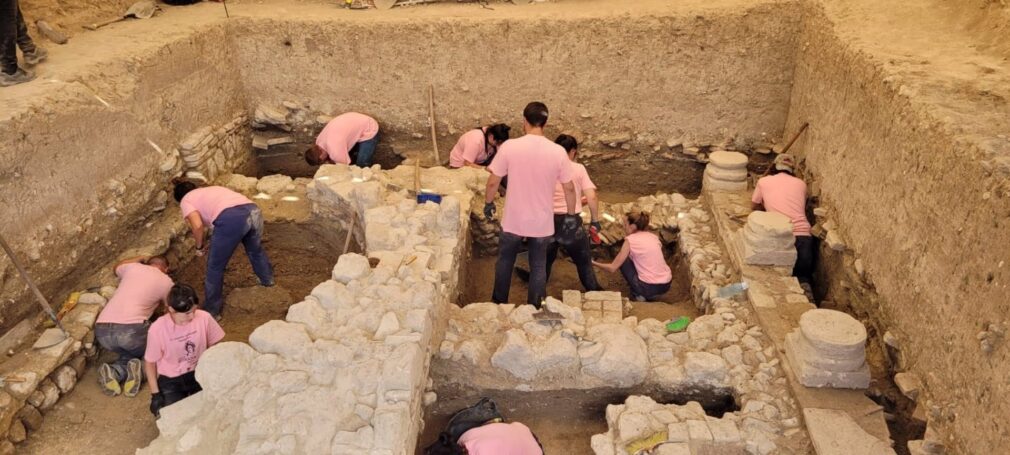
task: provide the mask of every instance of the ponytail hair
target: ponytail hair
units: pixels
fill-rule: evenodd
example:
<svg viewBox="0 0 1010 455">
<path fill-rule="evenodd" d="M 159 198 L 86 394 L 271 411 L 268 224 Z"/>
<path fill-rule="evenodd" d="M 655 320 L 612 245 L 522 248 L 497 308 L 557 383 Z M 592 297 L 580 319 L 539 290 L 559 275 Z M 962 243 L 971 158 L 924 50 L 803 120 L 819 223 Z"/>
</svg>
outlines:
<svg viewBox="0 0 1010 455">
<path fill-rule="evenodd" d="M 195 290 L 190 286 L 186 284 L 175 284 L 171 289 L 168 296 L 168 303 L 171 308 L 177 312 L 182 313 L 186 313 L 190 311 L 199 304 L 199 299 Z"/>
<path fill-rule="evenodd" d="M 626 218 L 629 224 L 635 226 L 638 231 L 644 231 L 648 230 L 650 222 L 650 218 L 649 214 L 643 211 L 638 211 L 636 212 L 629 212 L 626 214 Z"/>
<path fill-rule="evenodd" d="M 485 133 L 485 141 L 489 143 L 488 138 L 494 138 L 499 145 L 503 142 L 509 139 L 510 128 L 507 124 L 498 123 L 500 124 L 495 124 L 488 127 Z"/>
</svg>

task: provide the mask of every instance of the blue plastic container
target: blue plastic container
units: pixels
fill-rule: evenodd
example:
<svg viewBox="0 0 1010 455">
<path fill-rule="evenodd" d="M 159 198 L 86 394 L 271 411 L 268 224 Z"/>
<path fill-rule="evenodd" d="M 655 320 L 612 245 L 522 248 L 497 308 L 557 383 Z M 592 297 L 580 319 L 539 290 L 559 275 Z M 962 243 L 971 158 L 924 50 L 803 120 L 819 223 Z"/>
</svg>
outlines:
<svg viewBox="0 0 1010 455">
<path fill-rule="evenodd" d="M 442 200 L 442 196 L 437 194 L 431 193 L 423 193 L 423 192 L 417 195 L 417 204 L 423 204 L 430 201 L 435 203 L 440 204 Z"/>
</svg>

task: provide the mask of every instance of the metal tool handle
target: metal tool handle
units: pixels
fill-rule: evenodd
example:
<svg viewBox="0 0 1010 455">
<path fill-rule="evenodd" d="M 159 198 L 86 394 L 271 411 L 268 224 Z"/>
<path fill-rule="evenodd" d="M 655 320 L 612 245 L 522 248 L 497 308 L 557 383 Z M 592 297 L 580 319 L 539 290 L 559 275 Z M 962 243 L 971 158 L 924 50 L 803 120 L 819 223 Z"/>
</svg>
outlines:
<svg viewBox="0 0 1010 455">
<path fill-rule="evenodd" d="M 2 235 L 0 235 L 0 245 L 15 266 L 22 278 L 31 289 L 40 304 L 57 327 L 66 335 L 66 331 L 63 327 L 49 303 L 28 274 L 26 270 L 14 254 Z"/>
</svg>

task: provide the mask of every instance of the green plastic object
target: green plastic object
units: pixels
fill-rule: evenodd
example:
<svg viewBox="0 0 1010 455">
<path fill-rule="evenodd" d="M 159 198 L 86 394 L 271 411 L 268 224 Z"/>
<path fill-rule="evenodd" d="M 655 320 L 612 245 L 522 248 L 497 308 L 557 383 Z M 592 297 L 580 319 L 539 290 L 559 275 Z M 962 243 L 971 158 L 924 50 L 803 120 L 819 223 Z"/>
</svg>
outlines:
<svg viewBox="0 0 1010 455">
<path fill-rule="evenodd" d="M 669 332 L 674 333 L 683 331 L 687 328 L 691 321 L 689 317 L 685 316 L 681 316 L 676 319 L 671 321 L 666 324 L 666 328 Z"/>
</svg>

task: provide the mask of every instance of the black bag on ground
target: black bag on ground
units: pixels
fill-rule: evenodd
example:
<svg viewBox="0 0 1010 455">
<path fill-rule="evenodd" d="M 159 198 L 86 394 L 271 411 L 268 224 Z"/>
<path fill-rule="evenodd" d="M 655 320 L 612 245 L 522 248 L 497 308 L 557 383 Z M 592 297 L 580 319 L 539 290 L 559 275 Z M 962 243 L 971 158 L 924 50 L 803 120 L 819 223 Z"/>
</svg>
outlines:
<svg viewBox="0 0 1010 455">
<path fill-rule="evenodd" d="M 439 440 L 424 449 L 425 455 L 454 455 L 462 453 L 457 443 L 462 434 L 471 429 L 481 426 L 490 421 L 497 420 L 504 420 L 495 403 L 490 399 L 485 397 L 475 404 L 459 411 L 454 414 L 447 425 L 446 430 L 439 434 Z"/>
</svg>

